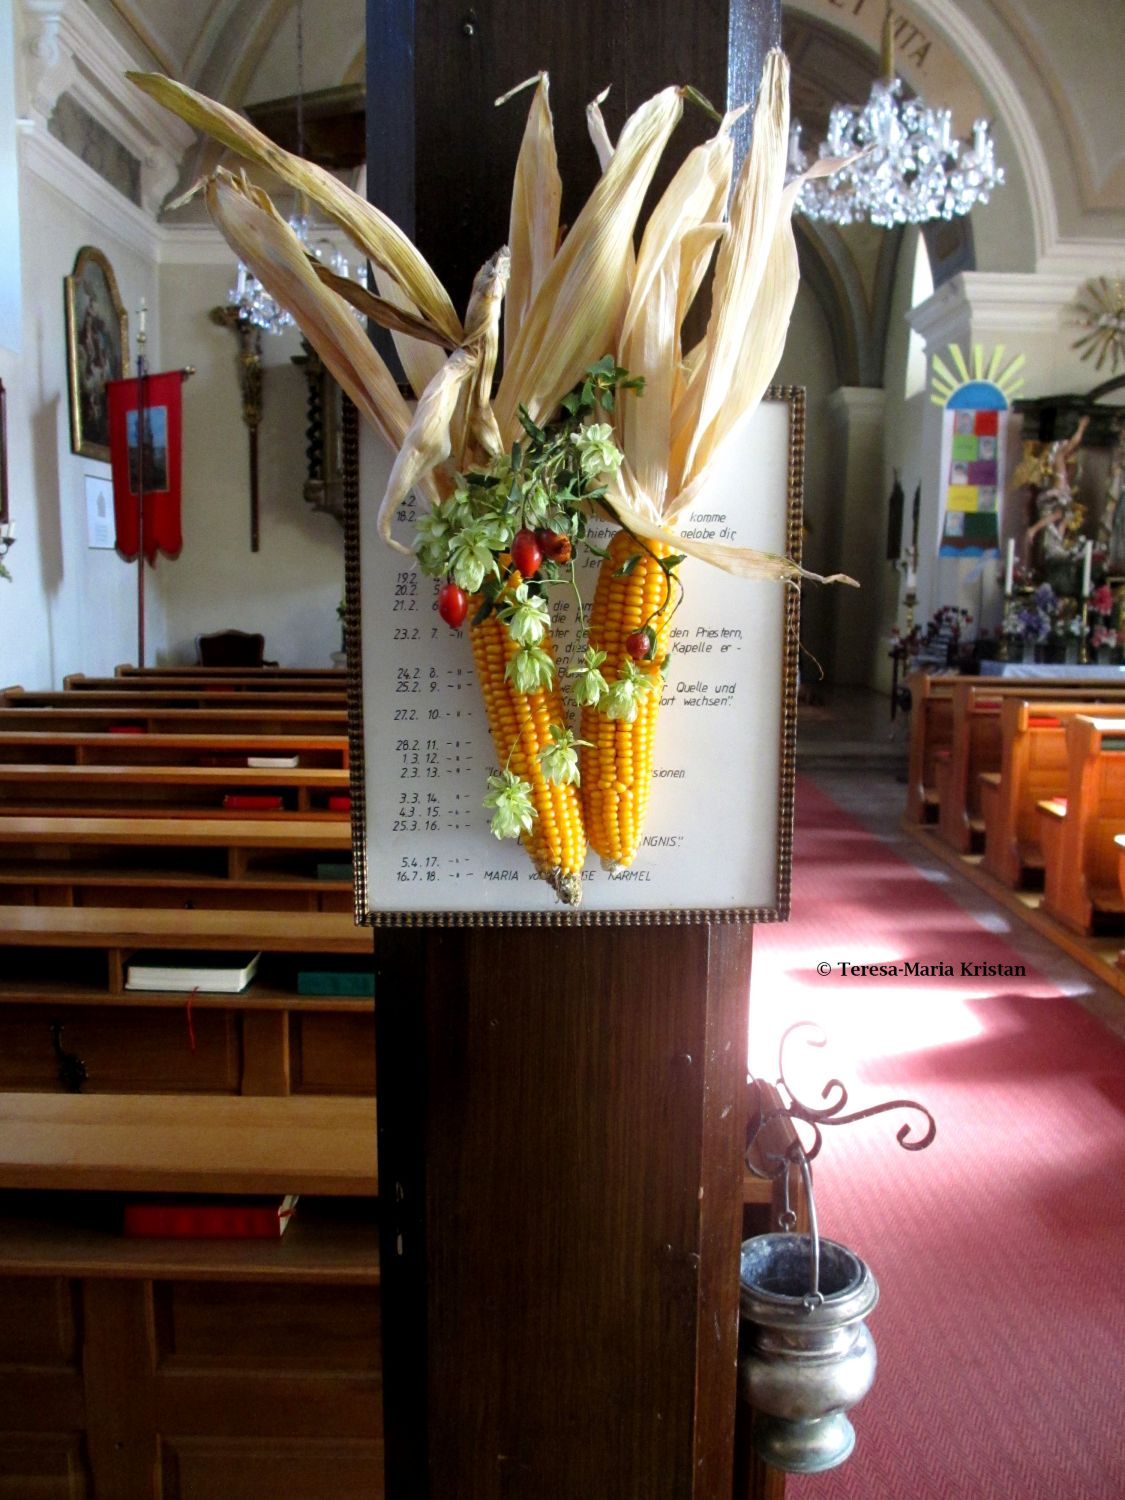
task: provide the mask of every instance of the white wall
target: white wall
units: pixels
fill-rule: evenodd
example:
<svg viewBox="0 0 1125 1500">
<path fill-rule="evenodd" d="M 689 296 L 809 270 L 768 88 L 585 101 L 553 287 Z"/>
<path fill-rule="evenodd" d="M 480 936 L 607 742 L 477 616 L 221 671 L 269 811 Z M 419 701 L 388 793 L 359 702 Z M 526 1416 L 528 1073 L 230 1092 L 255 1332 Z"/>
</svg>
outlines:
<svg viewBox="0 0 1125 1500">
<path fill-rule="evenodd" d="M 58 687 L 66 673 L 105 674 L 120 662 L 136 660 L 135 571 L 111 551 L 90 550 L 87 545 L 84 475 L 108 475 L 108 466 L 70 452 L 63 283 L 81 246 L 93 243 L 108 256 L 135 329 L 135 311 L 143 295 L 155 310 L 157 290 L 153 258 L 121 223 L 114 227 L 114 192 L 106 186 L 100 215 L 85 207 L 63 176 L 54 187 L 27 164 L 30 141 L 21 139 L 20 219 L 23 280 L 22 350 L 18 355 L 0 350 L 0 373 L 8 392 L 9 494 L 17 541 L 6 560 L 14 582 L 0 581 L 0 682 L 35 689 Z M 152 650 L 164 643 L 164 620 L 159 598 L 151 589 L 146 623 Z M 52 141 L 44 149 L 63 159 L 66 150 Z M 159 339 L 149 342 L 154 359 L 159 359 Z"/>
</svg>

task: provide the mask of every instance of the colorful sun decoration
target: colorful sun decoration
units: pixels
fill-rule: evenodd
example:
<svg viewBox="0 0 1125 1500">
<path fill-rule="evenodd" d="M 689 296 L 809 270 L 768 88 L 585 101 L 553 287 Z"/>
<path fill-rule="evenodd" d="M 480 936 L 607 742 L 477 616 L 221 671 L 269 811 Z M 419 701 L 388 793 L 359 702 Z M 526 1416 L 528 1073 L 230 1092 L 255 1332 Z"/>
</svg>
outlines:
<svg viewBox="0 0 1125 1500">
<path fill-rule="evenodd" d="M 986 363 L 983 345 L 973 345 L 971 369 L 959 345 L 949 345 L 949 351 L 956 373 L 936 353 L 932 358 L 931 401 L 940 408 L 950 405 L 966 407 L 1006 407 L 1023 386 L 1024 380 L 1017 375 L 1025 362 L 1025 355 L 1015 355 L 1003 368 L 1004 345 L 996 345 Z M 999 399 L 995 391 L 989 392 L 987 386 L 995 386 L 1005 399 Z"/>
<path fill-rule="evenodd" d="M 1085 331 L 1072 345 L 1083 360 L 1095 357 L 1095 369 L 1100 371 L 1109 357 L 1111 374 L 1116 374 L 1119 361 L 1125 366 L 1125 288 L 1120 277 L 1098 277 L 1088 281 L 1078 295 L 1075 306 L 1075 325 Z"/>
</svg>

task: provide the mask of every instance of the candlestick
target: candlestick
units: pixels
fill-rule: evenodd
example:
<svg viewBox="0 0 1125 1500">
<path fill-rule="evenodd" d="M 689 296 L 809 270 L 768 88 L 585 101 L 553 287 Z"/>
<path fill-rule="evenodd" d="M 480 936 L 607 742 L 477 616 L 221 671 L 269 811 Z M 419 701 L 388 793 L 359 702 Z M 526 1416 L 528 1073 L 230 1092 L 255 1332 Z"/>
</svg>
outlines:
<svg viewBox="0 0 1125 1500">
<path fill-rule="evenodd" d="M 913 499 L 912 510 L 912 532 L 911 545 L 916 558 L 919 538 L 920 507 L 921 499 L 921 487 L 919 483 L 916 487 Z"/>
<path fill-rule="evenodd" d="M 1092 540 L 1087 540 L 1085 544 L 1083 559 L 1082 592 L 1083 598 L 1087 598 L 1091 593 L 1092 575 L 1092 555 L 1093 547 Z"/>
<path fill-rule="evenodd" d="M 1003 589 L 1006 601 L 1012 592 L 1014 571 L 1014 538 L 1009 538 L 1006 545 L 1005 567 Z"/>
</svg>

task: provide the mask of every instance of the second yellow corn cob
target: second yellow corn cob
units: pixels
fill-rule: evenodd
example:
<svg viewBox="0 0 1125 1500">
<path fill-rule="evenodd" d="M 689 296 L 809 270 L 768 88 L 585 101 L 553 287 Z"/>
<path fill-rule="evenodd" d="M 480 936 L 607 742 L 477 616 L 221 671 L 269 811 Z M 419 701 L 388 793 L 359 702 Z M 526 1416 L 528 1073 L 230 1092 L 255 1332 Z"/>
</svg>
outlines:
<svg viewBox="0 0 1125 1500">
<path fill-rule="evenodd" d="M 671 616 L 680 592 L 659 561 L 672 555 L 672 549 L 659 543 L 640 543 L 623 529 L 616 534 L 601 565 L 589 623 L 590 648 L 607 653 L 602 672 L 611 687 L 631 660 L 625 641 L 648 624 L 656 634 L 654 660 L 637 663 L 638 670 L 652 681 L 652 689 L 641 696 L 633 722 L 609 717 L 602 707 L 583 708 L 580 739 L 591 743 L 581 750 L 581 798 L 589 843 L 609 866 L 630 866 L 640 844 L 651 788 L 655 731 L 660 705 L 662 678 L 659 665 L 668 654 Z M 616 576 L 632 557 L 639 558 L 626 576 Z"/>
</svg>

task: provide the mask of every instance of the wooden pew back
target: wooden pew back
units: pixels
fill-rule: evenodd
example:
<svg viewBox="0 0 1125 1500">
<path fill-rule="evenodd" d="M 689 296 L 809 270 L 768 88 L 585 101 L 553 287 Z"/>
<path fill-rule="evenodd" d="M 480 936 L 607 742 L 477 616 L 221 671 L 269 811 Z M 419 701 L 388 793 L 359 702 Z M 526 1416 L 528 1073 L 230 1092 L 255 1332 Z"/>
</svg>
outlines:
<svg viewBox="0 0 1125 1500">
<path fill-rule="evenodd" d="M 1090 932 L 1095 912 L 1120 912 L 1125 906 L 1119 889 L 1115 837 L 1125 831 L 1125 728 L 1118 718 L 1074 715 L 1067 724 L 1068 770 L 1066 809 L 1056 846 L 1057 858 L 1048 859 L 1044 905 L 1050 913 L 1078 932 Z"/>
<path fill-rule="evenodd" d="M 1066 797 L 1069 766 L 1065 727 L 1072 717 L 1089 713 L 1089 704 L 1053 698 L 1008 698 L 1001 707 L 1001 756 L 999 782 L 985 806 L 986 820 L 985 869 L 1011 887 L 1020 884 L 1024 868 L 1040 866 L 1038 803 L 1045 799 Z M 1125 717 L 1125 703 L 1098 703 L 1097 714 L 1104 718 Z"/>
</svg>

